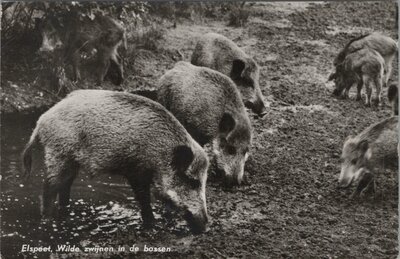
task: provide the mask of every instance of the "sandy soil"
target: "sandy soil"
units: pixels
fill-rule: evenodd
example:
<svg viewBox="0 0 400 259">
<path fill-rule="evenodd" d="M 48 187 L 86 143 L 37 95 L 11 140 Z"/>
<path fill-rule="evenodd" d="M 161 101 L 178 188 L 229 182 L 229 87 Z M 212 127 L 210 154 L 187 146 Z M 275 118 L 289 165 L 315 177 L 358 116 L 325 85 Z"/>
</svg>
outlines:
<svg viewBox="0 0 400 259">
<path fill-rule="evenodd" d="M 130 91 L 139 88 L 151 88 L 162 73 L 180 59 L 177 50 L 183 54 L 183 59 L 189 60 L 197 38 L 203 34 L 212 31 L 223 34 L 234 41 L 257 60 L 261 68 L 260 84 L 264 95 L 271 105 L 267 115 L 260 119 L 252 118 L 254 130 L 254 143 L 246 169 L 250 184 L 225 190 L 216 182 L 209 182 L 207 191 L 208 209 L 212 220 L 208 233 L 193 237 L 185 230 L 177 230 L 160 219 L 155 231 L 134 233 L 121 231 L 95 240 L 99 244 L 148 244 L 171 247 L 174 252 L 167 254 L 142 254 L 142 257 L 239 258 L 395 258 L 398 253 L 397 239 L 398 221 L 398 178 L 395 172 L 381 172 L 377 178 L 378 192 L 375 199 L 368 197 L 358 200 L 348 199 L 351 191 L 337 189 L 336 181 L 340 169 L 339 158 L 343 142 L 348 135 L 356 134 L 369 125 L 391 115 L 387 105 L 382 108 L 368 108 L 355 100 L 354 88 L 349 101 L 330 97 L 334 86 L 326 81 L 332 69 L 333 58 L 344 44 L 351 38 L 364 32 L 379 31 L 397 39 L 395 24 L 395 2 L 337 3 L 255 3 L 252 7 L 254 13 L 246 27 L 237 28 L 227 27 L 224 21 L 206 21 L 202 23 L 185 22 L 166 32 L 164 50 L 156 54 L 148 51 L 134 52 L 135 58 L 127 61 L 128 80 L 121 88 Z M 13 86 L 4 88 L 3 98 L 17 98 L 19 89 Z M 32 102 L 28 99 L 20 106 L 32 108 Z M 393 79 L 397 79 L 397 65 L 395 65 Z"/>
</svg>

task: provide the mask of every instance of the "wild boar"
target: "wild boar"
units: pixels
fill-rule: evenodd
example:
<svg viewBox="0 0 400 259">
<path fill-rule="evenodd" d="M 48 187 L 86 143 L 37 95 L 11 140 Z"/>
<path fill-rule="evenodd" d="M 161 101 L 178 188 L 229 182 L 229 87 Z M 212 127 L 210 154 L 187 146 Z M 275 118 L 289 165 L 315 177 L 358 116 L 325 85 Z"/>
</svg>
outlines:
<svg viewBox="0 0 400 259">
<path fill-rule="evenodd" d="M 392 72 L 392 63 L 396 55 L 398 48 L 396 41 L 391 38 L 378 33 L 370 33 L 350 40 L 334 59 L 334 66 L 336 67 L 344 61 L 347 55 L 359 50 L 359 49 L 366 48 L 372 49 L 378 52 L 382 56 L 384 60 L 385 74 L 384 83 L 386 87 Z M 334 78 L 335 73 L 330 76 Z"/>
<path fill-rule="evenodd" d="M 376 168 L 387 168 L 397 170 L 398 164 L 398 154 L 397 150 L 398 146 L 398 116 L 394 116 L 377 123 L 367 128 L 355 137 L 351 136 L 348 137 L 344 144 L 341 157 L 341 172 L 339 178 L 339 187 L 346 187 L 350 186 L 352 182 L 358 182 L 358 186 L 352 196 L 358 196 L 361 192 L 372 189 L 374 192 L 374 176 Z"/>
<path fill-rule="evenodd" d="M 185 127 L 195 140 L 203 146 L 208 143 L 212 143 L 213 153 L 214 153 L 218 171 L 223 172 L 226 185 L 241 184 L 244 176 L 244 166 L 251 146 L 252 130 L 249 118 L 237 89 L 231 79 L 223 74 L 205 67 L 200 67 L 194 66 L 187 62 L 178 62 L 173 69 L 166 72 L 159 81 L 158 86 L 158 101 L 168 109 Z"/>
<path fill-rule="evenodd" d="M 109 69 L 110 64 L 115 67 L 116 74 L 113 78 L 112 82 L 117 85 L 123 83 L 123 66 L 120 55 L 118 53 L 118 49 L 121 43 L 126 51 L 126 36 L 124 27 L 118 22 L 109 16 L 98 15 L 92 20 L 86 17 L 79 17 L 75 15 L 68 15 L 57 17 L 51 15 L 45 19 L 37 21 L 37 26 L 42 36 L 42 44 L 38 52 L 51 53 L 58 49 L 62 50 L 66 62 L 72 63 L 73 71 L 73 80 L 77 81 L 81 79 L 80 68 L 80 61 L 82 52 L 88 52 L 97 51 L 97 75 L 96 77 L 98 85 L 102 83 Z"/>
<path fill-rule="evenodd" d="M 371 105 L 372 97 L 372 86 L 375 86 L 376 92 L 376 100 L 377 104 L 381 103 L 381 94 L 384 72 L 384 61 L 381 55 L 375 50 L 367 48 L 364 48 L 349 54 L 345 58 L 345 60 L 336 67 L 336 74 L 334 78 L 336 88 L 334 92 L 335 96 L 342 94 L 346 98 L 352 85 L 357 84 L 357 95 L 356 100 L 361 100 L 361 92 L 363 85 L 365 85 L 366 91 L 366 96 L 365 105 Z"/>
<path fill-rule="evenodd" d="M 392 84 L 391 84 L 388 89 L 388 98 L 389 102 L 391 105 L 392 111 L 392 115 L 398 115 L 398 110 L 399 106 L 398 101 L 398 83 L 396 82 Z"/>
<path fill-rule="evenodd" d="M 259 83 L 260 68 L 253 58 L 250 57 L 232 41 L 222 35 L 214 33 L 207 33 L 199 40 L 196 46 L 191 59 L 191 64 L 198 66 L 202 66 L 210 68 L 220 72 L 230 77 L 235 83 L 241 95 L 243 101 L 245 105 L 256 113 L 260 115 L 264 114 L 266 109 Z"/>
<path fill-rule="evenodd" d="M 140 205 L 142 217 L 145 227 L 151 226 L 154 218 L 150 204 L 150 186 L 154 187 L 155 192 L 168 205 L 176 208 L 188 222 L 194 233 L 204 231 L 208 219 L 205 192 L 205 188 L 209 163 L 205 152 L 174 117 L 162 105 L 143 97 L 126 93 L 101 90 L 79 90 L 73 92 L 46 112 L 40 117 L 23 154 L 25 172 L 29 174 L 31 170 L 32 148 L 40 143 L 44 147 L 45 163 L 47 170 L 44 183 L 42 212 L 45 217 L 52 216 L 55 200 L 58 194 L 60 206 L 68 206 L 71 186 L 78 172 L 83 172 L 92 176 L 103 173 L 118 174 L 125 176 L 131 186 Z"/>
</svg>

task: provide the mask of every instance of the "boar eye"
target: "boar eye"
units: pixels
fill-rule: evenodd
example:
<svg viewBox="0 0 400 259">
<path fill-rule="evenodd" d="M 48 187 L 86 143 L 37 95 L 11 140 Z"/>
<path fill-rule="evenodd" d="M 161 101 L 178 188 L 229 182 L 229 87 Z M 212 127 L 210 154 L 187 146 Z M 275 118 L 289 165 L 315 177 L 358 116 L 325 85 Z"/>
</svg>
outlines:
<svg viewBox="0 0 400 259">
<path fill-rule="evenodd" d="M 233 145 L 228 145 L 226 148 L 227 153 L 230 155 L 235 155 L 236 154 L 236 150 L 235 147 L 231 146 Z"/>
<path fill-rule="evenodd" d="M 355 165 L 356 164 L 357 164 L 358 159 L 352 159 L 351 162 L 351 164 Z"/>
</svg>

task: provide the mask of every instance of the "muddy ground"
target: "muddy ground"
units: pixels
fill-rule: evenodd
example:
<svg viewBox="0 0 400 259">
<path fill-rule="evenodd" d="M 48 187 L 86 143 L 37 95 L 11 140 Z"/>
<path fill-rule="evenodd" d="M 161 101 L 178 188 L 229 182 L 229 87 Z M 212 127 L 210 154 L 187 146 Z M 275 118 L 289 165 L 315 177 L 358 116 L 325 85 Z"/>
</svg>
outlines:
<svg viewBox="0 0 400 259">
<path fill-rule="evenodd" d="M 32 213 L 32 218 L 38 220 L 38 208 L 31 211 L 15 205 L 15 198 L 23 187 L 2 181 L 3 192 L 2 255 L 15 255 L 22 243 L 51 244 L 68 243 L 83 246 L 144 246 L 171 247 L 171 253 L 140 253 L 140 257 L 228 258 L 395 258 L 398 253 L 398 178 L 396 172 L 383 171 L 377 176 L 377 197 L 367 197 L 357 200 L 348 199 L 352 191 L 337 189 L 337 177 L 340 170 L 339 160 L 343 142 L 348 135 L 356 134 L 369 125 L 391 115 L 387 104 L 382 108 L 368 108 L 355 100 L 354 88 L 350 100 L 331 98 L 333 84 L 325 82 L 332 69 L 332 62 L 339 49 L 351 38 L 366 32 L 379 31 L 397 39 L 395 24 L 395 2 L 373 2 L 357 3 L 338 2 L 334 3 L 256 3 L 251 6 L 253 12 L 248 23 L 243 27 L 235 28 L 226 26 L 226 21 L 204 20 L 200 22 L 183 21 L 174 29 L 167 29 L 162 49 L 155 53 L 147 50 L 131 52 L 135 58 L 127 61 L 127 81 L 119 90 L 149 89 L 155 81 L 181 57 L 176 51 L 183 53 L 183 59 L 188 60 L 198 37 L 207 32 L 214 31 L 230 38 L 256 59 L 261 68 L 260 84 L 265 97 L 271 104 L 267 115 L 262 118 L 252 118 L 254 130 L 254 144 L 246 168 L 250 184 L 226 190 L 211 179 L 207 187 L 208 210 L 212 219 L 208 233 L 193 237 L 178 218 L 168 224 L 160 216 L 154 231 L 145 232 L 140 228 L 137 206 L 125 182 L 100 186 L 95 189 L 108 195 L 74 193 L 72 221 L 58 223 L 45 232 L 42 227 L 33 224 L 36 234 L 21 235 L 27 225 L 14 223 L 19 217 L 6 212 L 4 208 L 24 214 Z M 48 94 L 22 87 L 23 83 L 9 81 L 2 90 L 3 112 L 22 111 L 51 103 Z M 36 199 L 40 192 L 33 183 L 27 185 L 33 193 L 25 203 L 38 206 Z M 22 142 L 30 136 L 28 130 L 15 137 L 21 144 L 10 151 L 17 153 L 22 150 Z M 83 178 L 76 189 L 92 184 Z M 163 212 L 160 206 L 156 203 L 157 216 Z M 395 65 L 393 80 L 397 80 L 397 65 Z M 3 160 L 4 154 L 2 150 L 2 169 L 9 160 Z M 4 116 L 12 124 L 12 114 Z M 89 181 L 104 183 L 102 178 Z M 7 127 L 3 119 L 2 132 Z M 30 131 L 34 121 L 29 123 Z M 104 217 L 111 219 L 104 223 Z"/>
</svg>

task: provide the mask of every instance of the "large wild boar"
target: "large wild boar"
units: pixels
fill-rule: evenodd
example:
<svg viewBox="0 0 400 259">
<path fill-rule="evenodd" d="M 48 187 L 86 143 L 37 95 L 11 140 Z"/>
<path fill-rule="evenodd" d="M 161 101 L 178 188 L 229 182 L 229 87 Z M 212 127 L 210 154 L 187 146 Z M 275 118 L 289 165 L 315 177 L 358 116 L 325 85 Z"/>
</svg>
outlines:
<svg viewBox="0 0 400 259">
<path fill-rule="evenodd" d="M 208 143 L 212 143 L 218 171 L 223 173 L 226 184 L 230 185 L 242 183 L 244 172 L 244 167 L 251 144 L 252 133 L 251 124 L 239 93 L 231 79 L 224 75 L 214 70 L 204 67 L 200 67 L 194 66 L 187 62 L 178 62 L 173 69 L 166 72 L 159 82 L 158 99 L 185 127 L 195 140 L 199 142 L 203 146 Z"/>
<path fill-rule="evenodd" d="M 351 136 L 345 141 L 341 157 L 342 161 L 341 166 L 341 172 L 339 178 L 339 187 L 346 187 L 350 186 L 352 182 L 358 182 L 358 186 L 352 196 L 356 196 L 364 191 L 371 190 L 375 191 L 374 176 L 375 169 L 391 168 L 396 171 L 398 167 L 398 116 L 394 116 L 386 119 L 367 128 L 355 137 Z"/>
<path fill-rule="evenodd" d="M 78 172 L 94 175 L 102 173 L 119 174 L 125 176 L 130 184 L 140 205 L 142 217 L 145 226 L 151 226 L 154 219 L 150 203 L 150 187 L 154 186 L 155 192 L 164 202 L 178 210 L 188 222 L 194 233 L 204 231 L 208 219 L 206 205 L 205 188 L 208 166 L 208 158 L 204 151 L 177 120 L 161 105 L 146 98 L 127 93 L 99 90 L 79 90 L 73 92 L 42 115 L 39 119 L 23 155 L 23 159 L 26 173 L 31 172 L 32 148 L 40 143 L 44 148 L 47 171 L 44 184 L 42 212 L 45 217 L 52 215 L 57 194 L 61 206 L 68 206 L 71 186 Z"/>
<path fill-rule="evenodd" d="M 390 105 L 391 103 L 392 113 L 394 115 L 398 115 L 398 110 L 399 106 L 398 99 L 398 83 L 396 82 L 392 84 L 391 84 L 388 89 L 388 98 Z"/>
<path fill-rule="evenodd" d="M 378 52 L 372 49 L 364 48 L 347 55 L 342 63 L 336 66 L 336 74 L 334 78 L 336 88 L 334 92 L 335 95 L 343 94 L 343 97 L 348 97 L 349 90 L 355 83 L 357 86 L 357 95 L 356 100 L 361 100 L 361 92 L 363 85 L 365 85 L 366 91 L 366 96 L 365 105 L 371 105 L 372 97 L 372 91 L 373 85 L 376 90 L 376 100 L 377 104 L 381 103 L 381 94 L 384 72 L 384 60 Z"/>
<path fill-rule="evenodd" d="M 37 24 L 42 36 L 42 44 L 39 50 L 41 52 L 52 52 L 57 49 L 61 49 L 67 62 L 72 64 L 73 70 L 73 80 L 77 81 L 81 79 L 80 70 L 80 62 L 82 51 L 90 52 L 93 50 L 97 50 L 97 83 L 101 84 L 106 76 L 111 64 L 117 75 L 112 77 L 112 82 L 117 85 L 123 83 L 123 66 L 120 55 L 118 53 L 118 49 L 121 43 L 126 50 L 126 39 L 125 30 L 121 24 L 112 18 L 107 16 L 98 15 L 92 20 L 86 17 L 79 17 L 75 15 L 66 15 L 59 17 L 50 16 L 43 20 L 38 20 Z"/>
<path fill-rule="evenodd" d="M 213 33 L 206 33 L 198 42 L 192 56 L 191 63 L 194 65 L 208 67 L 218 71 L 230 77 L 235 82 L 242 97 L 242 99 L 245 105 L 256 113 L 261 115 L 265 113 L 265 105 L 259 84 L 259 78 L 260 70 L 258 64 L 234 43 L 234 42 L 219 34 Z"/>
<path fill-rule="evenodd" d="M 384 82 L 386 86 L 391 76 L 392 67 L 392 63 L 396 55 L 398 47 L 396 41 L 389 37 L 382 35 L 378 33 L 370 33 L 350 40 L 334 59 L 334 63 L 335 67 L 342 63 L 348 55 L 361 49 L 366 48 L 372 49 L 378 52 L 384 59 L 385 74 Z M 334 79 L 336 73 L 330 74 L 330 78 Z M 338 91 L 342 91 L 341 89 L 337 90 Z"/>
</svg>

